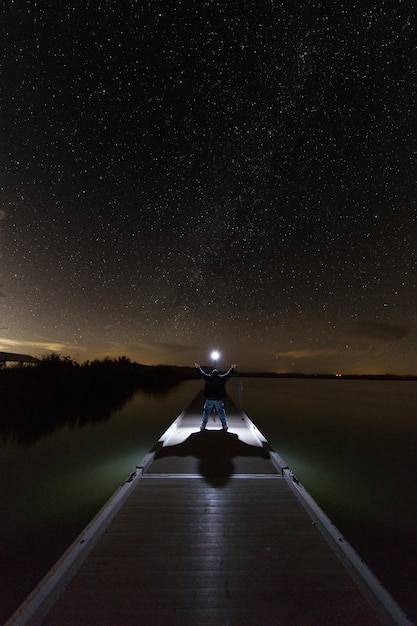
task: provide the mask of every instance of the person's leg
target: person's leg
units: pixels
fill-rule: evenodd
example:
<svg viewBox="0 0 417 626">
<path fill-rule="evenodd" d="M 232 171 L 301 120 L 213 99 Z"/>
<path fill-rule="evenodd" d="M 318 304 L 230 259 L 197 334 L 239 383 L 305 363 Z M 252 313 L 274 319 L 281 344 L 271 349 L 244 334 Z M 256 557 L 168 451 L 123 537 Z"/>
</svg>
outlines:
<svg viewBox="0 0 417 626">
<path fill-rule="evenodd" d="M 214 402 L 210 400 L 206 400 L 204 404 L 203 411 L 203 415 L 201 425 L 201 429 L 205 429 L 207 424 L 208 418 L 212 409 L 214 405 Z"/>
<path fill-rule="evenodd" d="M 222 400 L 217 400 L 219 401 L 215 401 L 215 407 L 221 421 L 223 429 L 227 429 L 227 422 L 225 410 L 224 408 L 224 404 Z"/>
</svg>

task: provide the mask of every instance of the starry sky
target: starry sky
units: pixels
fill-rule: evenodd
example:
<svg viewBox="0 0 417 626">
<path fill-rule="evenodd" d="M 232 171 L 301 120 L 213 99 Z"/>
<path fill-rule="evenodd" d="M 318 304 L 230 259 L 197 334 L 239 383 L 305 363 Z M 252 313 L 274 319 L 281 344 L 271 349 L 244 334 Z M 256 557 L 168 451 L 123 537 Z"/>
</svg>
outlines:
<svg viewBox="0 0 417 626">
<path fill-rule="evenodd" d="M 40 355 L 54 351 L 81 361 L 123 355 L 145 364 L 193 365 L 195 361 L 210 364 L 210 349 L 221 350 L 220 367 L 236 362 L 245 371 L 417 374 L 417 253 L 416 3 L 402 0 L 361 2 L 332 1 L 104 0 L 93 1 L 9 0 L 3 4 L 1 23 L 2 50 L 0 167 L 0 351 Z"/>
</svg>

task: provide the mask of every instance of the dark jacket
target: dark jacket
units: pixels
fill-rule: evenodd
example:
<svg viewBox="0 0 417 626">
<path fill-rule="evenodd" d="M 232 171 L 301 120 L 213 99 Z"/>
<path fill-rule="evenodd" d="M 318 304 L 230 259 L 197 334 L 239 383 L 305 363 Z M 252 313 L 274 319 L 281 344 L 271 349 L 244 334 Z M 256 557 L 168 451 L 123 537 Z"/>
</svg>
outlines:
<svg viewBox="0 0 417 626">
<path fill-rule="evenodd" d="M 212 373 L 208 374 L 199 367 L 198 369 L 201 377 L 205 380 L 204 396 L 210 400 L 220 400 L 226 396 L 225 384 L 226 382 L 234 372 L 234 368 L 230 368 L 225 374 L 220 374 L 217 369 L 214 369 Z"/>
</svg>

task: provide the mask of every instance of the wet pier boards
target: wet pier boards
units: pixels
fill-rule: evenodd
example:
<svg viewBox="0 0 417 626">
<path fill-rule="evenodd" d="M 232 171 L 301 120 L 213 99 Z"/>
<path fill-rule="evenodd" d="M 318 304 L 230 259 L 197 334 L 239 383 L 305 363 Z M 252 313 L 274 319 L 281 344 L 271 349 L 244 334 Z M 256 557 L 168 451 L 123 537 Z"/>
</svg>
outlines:
<svg viewBox="0 0 417 626">
<path fill-rule="evenodd" d="M 219 420 L 209 422 L 207 432 L 199 432 L 202 398 L 198 397 L 188 410 L 176 420 L 127 487 L 128 493 L 109 522 L 102 522 L 92 547 L 81 561 L 73 576 L 70 567 L 57 584 L 64 589 L 49 609 L 54 592 L 45 600 L 38 601 L 38 610 L 30 609 L 30 602 L 8 623 L 71 626 L 207 625 L 217 626 L 282 625 L 350 626 L 409 623 L 386 609 L 352 565 L 344 552 L 327 536 L 322 523 L 309 508 L 277 456 L 270 452 L 267 444 L 250 420 L 231 405 L 227 405 L 229 432 L 221 432 Z"/>
</svg>

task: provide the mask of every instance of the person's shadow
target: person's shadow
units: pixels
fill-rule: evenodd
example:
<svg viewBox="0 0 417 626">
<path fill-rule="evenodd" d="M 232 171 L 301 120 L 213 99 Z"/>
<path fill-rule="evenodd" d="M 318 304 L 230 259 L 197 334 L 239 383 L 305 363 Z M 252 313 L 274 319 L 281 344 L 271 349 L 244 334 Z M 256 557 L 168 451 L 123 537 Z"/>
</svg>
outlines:
<svg viewBox="0 0 417 626">
<path fill-rule="evenodd" d="M 172 456 L 193 456 L 200 460 L 199 467 L 200 474 L 212 485 L 219 487 L 225 485 L 229 480 L 234 471 L 233 458 L 247 456 L 269 459 L 269 455 L 263 448 L 247 444 L 239 440 L 238 435 L 219 430 L 205 430 L 200 432 L 191 434 L 183 443 L 170 446 L 163 447 L 155 454 L 155 461 L 162 458 Z"/>
</svg>

